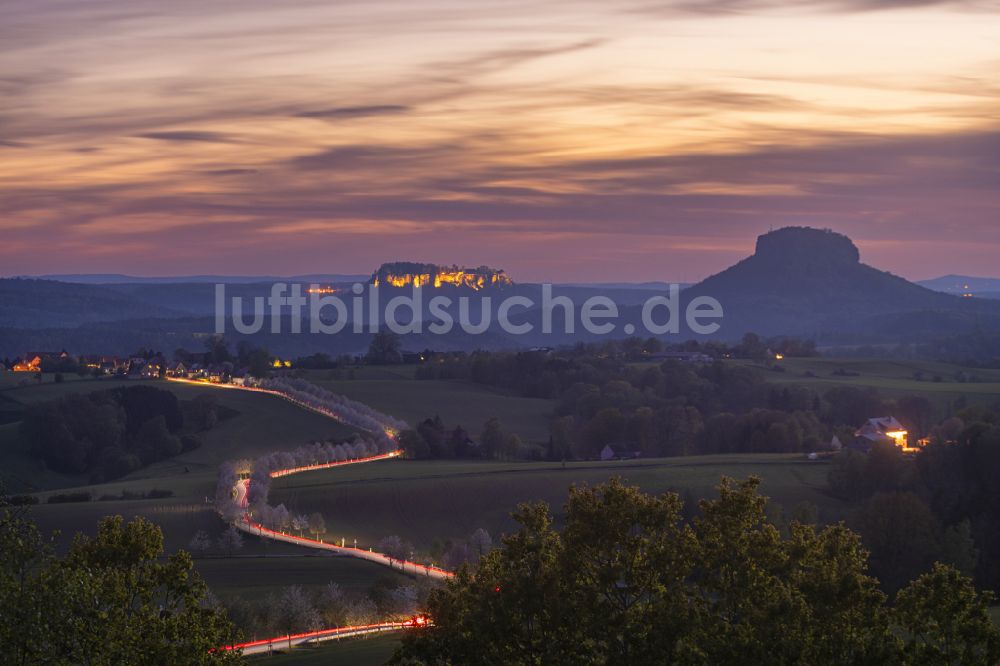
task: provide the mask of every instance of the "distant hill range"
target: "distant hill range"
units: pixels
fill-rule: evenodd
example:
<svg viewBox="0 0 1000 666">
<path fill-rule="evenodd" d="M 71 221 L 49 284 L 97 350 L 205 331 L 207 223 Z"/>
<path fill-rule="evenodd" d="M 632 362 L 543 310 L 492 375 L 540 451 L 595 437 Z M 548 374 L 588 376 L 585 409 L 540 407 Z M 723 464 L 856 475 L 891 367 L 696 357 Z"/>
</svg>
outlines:
<svg viewBox="0 0 1000 666">
<path fill-rule="evenodd" d="M 1000 303 L 976 298 L 967 298 L 932 290 L 862 263 L 858 249 L 848 237 L 831 231 L 800 227 L 788 227 L 759 236 L 754 255 L 682 292 L 687 300 L 699 295 L 713 296 L 723 304 L 726 313 L 722 333 L 728 337 L 740 331 L 754 331 L 769 335 L 805 335 L 819 340 L 842 339 L 900 341 L 1000 327 Z"/>
<path fill-rule="evenodd" d="M 956 275 L 947 275 L 941 277 L 917 282 L 917 284 L 936 291 L 962 296 L 969 295 L 968 297 L 1000 299 L 1000 278 L 991 278 Z"/>
<path fill-rule="evenodd" d="M 25 278 L 84 284 L 176 284 L 209 283 L 242 284 L 272 282 L 278 281 L 308 283 L 314 282 L 320 283 L 366 282 L 368 276 L 357 274 L 311 274 L 291 276 L 270 276 L 266 275 L 250 276 L 218 275 L 162 276 L 133 276 L 121 274 L 47 274 L 49 275 L 19 276 Z"/>
<path fill-rule="evenodd" d="M 0 327 L 36 328 L 69 327 L 89 322 L 98 322 L 129 318 L 176 317 L 183 316 L 186 312 L 151 302 L 99 285 L 66 283 L 47 280 L 25 279 L 0 279 Z"/>
<path fill-rule="evenodd" d="M 653 281 L 651 282 L 641 282 L 637 283 L 623 282 L 566 283 L 565 286 L 596 289 L 607 289 L 618 290 L 622 289 L 639 290 L 666 292 L 672 284 L 677 284 L 682 289 L 689 287 L 692 283 L 675 283 L 660 281 Z"/>
<path fill-rule="evenodd" d="M 0 356 L 16 356 L 28 349 L 66 349 L 73 353 L 124 354 L 143 346 L 170 352 L 179 347 L 200 348 L 214 329 L 215 283 L 226 282 L 226 297 L 242 296 L 245 303 L 269 294 L 272 282 L 319 283 L 347 299 L 353 298 L 349 288 L 355 282 L 378 284 L 380 292 L 409 294 L 412 284 L 470 298 L 473 323 L 480 321 L 479 307 L 491 296 L 494 322 L 482 335 L 470 335 L 457 328 L 445 335 L 409 335 L 403 345 L 409 349 L 489 349 L 560 345 L 602 338 L 582 332 L 542 335 L 540 308 L 519 309 L 515 321 L 534 324 L 533 333 L 514 337 L 498 328 L 495 315 L 501 297 L 525 296 L 541 304 L 542 285 L 514 282 L 504 271 L 484 266 L 474 268 L 405 262 L 385 264 L 369 276 L 328 274 L 287 277 L 206 275 L 187 278 L 132 278 L 128 276 L 59 276 L 55 279 L 0 279 Z M 716 337 L 734 340 L 751 331 L 767 336 L 782 335 L 809 337 L 823 344 L 871 344 L 925 341 L 953 335 L 1000 331 L 1000 301 L 983 297 L 998 280 L 949 276 L 920 285 L 862 263 L 859 251 L 848 237 L 826 230 L 790 226 L 759 236 L 754 253 L 735 265 L 679 292 L 682 307 L 698 296 L 714 296 L 722 305 L 725 313 Z M 615 335 L 621 336 L 627 322 L 636 326 L 636 335 L 645 335 L 640 325 L 642 304 L 654 294 L 667 292 L 667 283 L 556 284 L 553 294 L 567 297 L 579 309 L 586 299 L 599 294 L 613 300 L 621 310 Z M 353 333 L 350 326 L 338 335 L 271 335 L 267 330 L 249 337 L 249 341 L 287 357 L 323 351 L 331 354 L 363 352 L 372 337 L 368 319 L 363 333 Z M 415 318 L 427 320 L 429 292 Z M 555 330 L 562 331 L 560 308 L 554 314 Z M 228 338 L 234 343 L 242 338 L 229 326 Z M 683 329 L 679 339 L 693 337 Z"/>
</svg>

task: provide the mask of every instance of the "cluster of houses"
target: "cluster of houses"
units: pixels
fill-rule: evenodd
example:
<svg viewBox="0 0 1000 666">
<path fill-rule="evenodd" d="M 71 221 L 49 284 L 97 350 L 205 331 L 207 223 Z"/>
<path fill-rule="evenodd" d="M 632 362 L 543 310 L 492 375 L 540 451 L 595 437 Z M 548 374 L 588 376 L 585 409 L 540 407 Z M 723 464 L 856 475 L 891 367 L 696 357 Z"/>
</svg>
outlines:
<svg viewBox="0 0 1000 666">
<path fill-rule="evenodd" d="M 64 350 L 59 352 L 34 351 L 28 352 L 22 357 L 4 363 L 3 369 L 9 370 L 15 372 L 41 372 L 43 365 L 56 364 L 72 362 L 70 355 Z"/>
<path fill-rule="evenodd" d="M 165 366 L 163 376 L 183 379 L 207 381 L 213 383 L 226 383 L 240 386 L 244 385 L 248 376 L 248 368 L 236 368 L 233 364 L 228 362 L 211 364 L 204 364 L 195 362 L 187 363 L 179 361 Z"/>
<path fill-rule="evenodd" d="M 70 372 L 79 370 L 82 361 L 72 356 L 63 349 L 62 351 L 30 351 L 19 357 L 0 360 L 0 371 L 9 371 L 19 373 L 59 372 Z"/>
<path fill-rule="evenodd" d="M 132 379 L 155 379 L 168 377 L 243 385 L 248 372 L 247 368 L 237 368 L 231 363 L 220 363 L 206 364 L 194 362 L 188 363 L 180 361 L 168 362 L 162 355 L 125 357 L 102 355 L 82 355 L 75 358 L 64 350 L 58 352 L 46 351 L 33 351 L 13 360 L 0 363 L 0 370 L 7 370 L 18 373 L 65 372 L 86 371 L 95 375 L 114 376 Z"/>
<path fill-rule="evenodd" d="M 9 369 L 4 363 L 4 370 L 8 369 L 15 372 L 40 372 L 42 359 L 39 355 L 32 356 L 27 356 L 22 359 L 15 359 Z"/>
<path fill-rule="evenodd" d="M 83 355 L 75 357 L 63 351 L 32 351 L 4 364 L 5 369 L 17 373 L 64 372 L 75 372 L 86 371 L 92 374 L 146 379 L 162 377 L 162 368 L 165 364 L 162 357 L 145 358 L 141 357 L 123 357 L 103 355 Z"/>
</svg>

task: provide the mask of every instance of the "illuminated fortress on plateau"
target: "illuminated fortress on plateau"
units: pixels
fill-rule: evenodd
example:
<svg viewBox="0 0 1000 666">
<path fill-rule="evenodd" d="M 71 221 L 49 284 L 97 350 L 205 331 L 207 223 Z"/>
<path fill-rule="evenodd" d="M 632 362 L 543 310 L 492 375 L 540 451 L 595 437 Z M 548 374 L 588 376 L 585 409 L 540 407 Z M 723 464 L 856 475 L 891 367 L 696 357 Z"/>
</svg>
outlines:
<svg viewBox="0 0 1000 666">
<path fill-rule="evenodd" d="M 474 268 L 407 262 L 384 263 L 371 277 L 373 286 L 383 285 L 397 287 L 413 286 L 417 287 L 432 286 L 436 288 L 447 285 L 480 290 L 489 287 L 498 287 L 512 285 L 512 281 L 503 270 L 482 266 Z"/>
</svg>

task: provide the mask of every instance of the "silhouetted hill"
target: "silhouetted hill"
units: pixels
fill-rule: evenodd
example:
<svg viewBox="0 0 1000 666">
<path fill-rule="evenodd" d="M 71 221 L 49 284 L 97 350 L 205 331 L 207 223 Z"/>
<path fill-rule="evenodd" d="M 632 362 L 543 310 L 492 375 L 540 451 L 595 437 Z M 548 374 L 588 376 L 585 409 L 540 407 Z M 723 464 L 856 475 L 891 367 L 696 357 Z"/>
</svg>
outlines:
<svg viewBox="0 0 1000 666">
<path fill-rule="evenodd" d="M 896 341 L 930 335 L 959 333 L 980 326 L 1000 326 L 1000 308 L 997 303 L 978 299 L 965 299 L 931 290 L 862 263 L 858 249 L 848 237 L 831 231 L 789 226 L 758 237 L 755 254 L 684 291 L 685 300 L 700 295 L 712 296 L 722 302 L 725 312 L 722 334 L 726 337 L 736 337 L 747 331 L 776 335 L 806 335 L 827 340 L 845 336 Z"/>
<path fill-rule="evenodd" d="M 725 312 L 717 338 L 737 339 L 750 330 L 766 336 L 783 335 L 809 337 L 821 343 L 901 343 L 1000 330 L 1000 302 L 983 298 L 965 298 L 931 290 L 862 263 L 857 246 L 842 234 L 807 228 L 785 228 L 760 236 L 753 256 L 680 292 L 682 305 L 703 294 L 720 300 Z M 77 353 L 126 353 L 142 346 L 169 351 L 181 346 L 197 349 L 214 329 L 215 289 L 211 282 L 81 284 L 40 280 L 0 279 L 0 355 L 16 355 L 30 348 L 64 348 Z M 500 271 L 416 265 L 396 266 L 396 272 L 383 271 L 379 315 L 394 296 L 416 293 L 410 288 L 419 274 L 422 299 L 414 317 L 425 322 L 436 321 L 428 306 L 433 295 L 469 299 L 470 322 L 482 322 L 481 308 L 492 299 L 492 322 L 483 334 L 468 334 L 456 327 L 445 335 L 409 334 L 403 344 L 410 349 L 463 350 L 553 346 L 605 339 L 578 326 L 572 333 L 565 332 L 561 307 L 553 312 L 553 334 L 542 333 L 542 285 L 511 282 Z M 363 333 L 346 328 L 336 335 L 290 335 L 287 322 L 276 335 L 267 329 L 249 336 L 238 335 L 228 323 L 225 335 L 233 344 L 243 338 L 287 357 L 323 351 L 331 354 L 363 352 L 371 337 L 372 323 L 365 314 Z M 627 329 L 646 336 L 642 323 L 642 304 L 659 290 L 666 294 L 666 285 L 558 285 L 553 295 L 569 297 L 578 312 L 587 299 L 598 294 L 616 302 L 620 313 L 613 337 L 624 337 Z M 531 323 L 534 331 L 524 335 L 507 334 L 497 325 L 496 310 L 503 297 L 528 297 L 535 306 L 515 309 L 512 315 L 514 323 Z M 265 283 L 228 283 L 226 309 L 237 296 L 246 304 L 270 294 L 271 284 Z M 335 290 L 346 302 L 354 298 L 349 284 L 334 283 Z M 695 337 L 684 324 L 675 340 Z M 487 275 L 503 275 L 503 285 L 496 285 Z M 411 319 L 404 308 L 401 322 Z M 393 280 L 407 286 L 392 287 Z"/>
<path fill-rule="evenodd" d="M 0 279 L 0 321 L 4 327 L 36 328 L 74 326 L 84 323 L 143 317 L 175 317 L 181 315 L 178 311 L 95 285 L 76 284 L 44 280 L 16 279 Z"/>
</svg>

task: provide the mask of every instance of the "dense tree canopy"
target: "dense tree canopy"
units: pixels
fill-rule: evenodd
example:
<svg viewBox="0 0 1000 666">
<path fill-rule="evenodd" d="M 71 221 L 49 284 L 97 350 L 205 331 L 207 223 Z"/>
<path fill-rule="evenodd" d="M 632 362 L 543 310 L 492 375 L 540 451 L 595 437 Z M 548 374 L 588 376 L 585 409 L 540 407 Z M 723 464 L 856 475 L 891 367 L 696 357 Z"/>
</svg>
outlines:
<svg viewBox="0 0 1000 666">
<path fill-rule="evenodd" d="M 686 362 L 674 359 L 642 364 L 629 362 L 647 360 L 656 345 L 636 339 L 553 352 L 487 352 L 440 354 L 416 369 L 417 379 L 460 379 L 495 386 L 524 396 L 555 399 L 552 429 L 554 457 L 595 458 L 606 444 L 618 444 L 647 456 L 663 456 L 731 452 L 810 452 L 826 447 L 836 427 L 853 428 L 890 407 L 873 391 L 839 386 L 823 394 L 806 386 L 780 386 L 769 382 L 765 372 L 774 355 L 764 354 L 772 343 L 805 354 L 808 346 L 789 340 L 763 341 L 753 336 L 734 348 L 706 349 L 716 355 L 737 353 L 747 358 L 768 358 L 755 365 L 709 362 Z M 901 414 L 915 416 L 914 423 L 927 424 L 929 418 L 924 403 L 910 398 Z"/>
<path fill-rule="evenodd" d="M 7 508 L 0 508 L 0 640 L 3 649 L 3 663 L 69 665 L 86 664 L 114 666 L 134 664 L 215 664 L 240 662 L 239 655 L 213 649 L 236 641 L 232 626 L 223 614 L 205 603 L 205 584 L 191 573 L 193 560 L 183 551 L 163 559 L 163 537 L 159 528 L 139 517 L 126 525 L 119 516 L 103 519 L 94 538 L 78 536 L 65 556 L 56 558 L 31 521 Z"/>
<path fill-rule="evenodd" d="M 54 470 L 69 473 L 89 473 L 93 481 L 98 482 L 120 477 L 144 465 L 175 455 L 181 451 L 182 445 L 177 435 L 183 424 L 183 415 L 177 397 L 169 391 L 141 385 L 84 394 L 70 394 L 58 399 L 34 405 L 27 410 L 20 426 L 21 439 L 30 445 L 31 451 Z"/>
<path fill-rule="evenodd" d="M 718 498 L 700 503 L 700 514 L 690 523 L 683 519 L 683 503 L 677 494 L 652 496 L 614 480 L 594 488 L 571 488 L 562 531 L 555 530 L 551 513 L 545 504 L 523 505 L 516 514 L 521 530 L 505 538 L 501 547 L 484 556 L 474 573 L 464 568 L 446 587 L 430 594 L 429 609 L 436 626 L 406 638 L 394 661 L 406 664 L 831 664 L 925 664 L 927 655 L 947 655 L 936 663 L 991 664 L 1000 658 L 1000 635 L 985 615 L 990 596 L 976 594 L 968 579 L 944 564 L 899 592 L 899 610 L 890 609 L 877 581 L 867 573 L 866 553 L 857 534 L 838 524 L 820 530 L 794 522 L 786 538 L 765 519 L 766 499 L 757 493 L 757 479 L 739 483 L 723 480 Z M 937 608 L 952 609 L 969 622 L 946 622 Z"/>
</svg>

